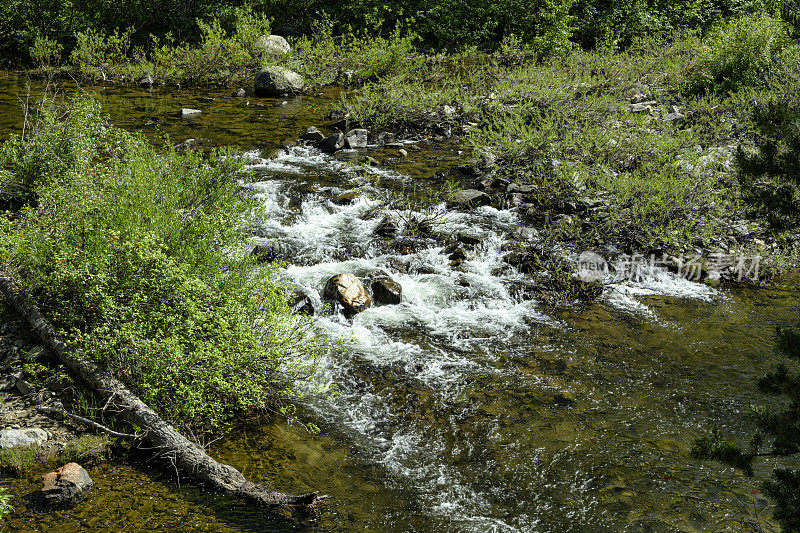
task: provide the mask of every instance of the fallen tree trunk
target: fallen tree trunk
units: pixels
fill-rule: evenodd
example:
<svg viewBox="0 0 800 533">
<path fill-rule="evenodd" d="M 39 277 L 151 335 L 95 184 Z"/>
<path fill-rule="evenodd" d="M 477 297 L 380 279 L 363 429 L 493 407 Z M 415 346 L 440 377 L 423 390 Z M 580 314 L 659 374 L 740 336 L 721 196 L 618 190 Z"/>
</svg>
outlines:
<svg viewBox="0 0 800 533">
<path fill-rule="evenodd" d="M 52 326 L 29 297 L 25 286 L 0 268 L 0 291 L 7 301 L 29 324 L 45 345 L 71 373 L 82 381 L 103 401 L 108 402 L 112 399 L 120 417 L 132 425 L 145 431 L 143 439 L 173 459 L 176 467 L 201 481 L 206 482 L 225 492 L 271 509 L 307 514 L 313 511 L 324 498 L 313 493 L 297 496 L 272 491 L 265 486 L 250 482 L 235 468 L 218 462 L 206 454 L 202 448 L 184 437 L 118 380 L 108 375 L 93 363 L 70 354 Z"/>
</svg>

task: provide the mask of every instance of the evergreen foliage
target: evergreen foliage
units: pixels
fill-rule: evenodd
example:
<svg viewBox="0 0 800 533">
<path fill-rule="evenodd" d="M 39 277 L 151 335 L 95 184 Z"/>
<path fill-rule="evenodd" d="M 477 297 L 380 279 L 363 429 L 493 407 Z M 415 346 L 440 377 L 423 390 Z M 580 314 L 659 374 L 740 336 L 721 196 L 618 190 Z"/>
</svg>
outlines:
<svg viewBox="0 0 800 533">
<path fill-rule="evenodd" d="M 766 211 L 769 221 L 774 225 L 780 227 L 792 227 L 800 224 L 800 105 L 778 101 L 771 101 L 761 106 L 756 106 L 753 115 L 755 126 L 762 139 L 759 149 L 752 153 L 740 149 L 737 158 L 740 169 L 739 178 L 745 197 L 756 207 Z"/>
<path fill-rule="evenodd" d="M 743 470 L 746 475 L 753 476 L 753 462 L 757 457 L 770 456 L 787 456 L 800 453 L 800 373 L 789 368 L 791 363 L 781 363 L 770 373 L 759 381 L 759 390 L 765 394 L 782 397 L 785 401 L 785 409 L 776 412 L 762 407 L 753 409 L 753 415 L 759 432 L 754 435 L 749 452 L 743 452 L 740 447 L 724 439 L 716 430 L 710 435 L 696 440 L 692 453 L 695 458 L 717 460 Z M 774 516 L 787 532 L 800 532 L 800 470 L 780 468 L 774 470 L 774 479 L 763 482 L 762 489 L 776 504 Z M 796 363 L 800 358 L 800 331 L 780 327 L 776 333 L 776 344 L 778 352 Z M 766 439 L 770 440 L 767 451 L 762 451 Z"/>
</svg>

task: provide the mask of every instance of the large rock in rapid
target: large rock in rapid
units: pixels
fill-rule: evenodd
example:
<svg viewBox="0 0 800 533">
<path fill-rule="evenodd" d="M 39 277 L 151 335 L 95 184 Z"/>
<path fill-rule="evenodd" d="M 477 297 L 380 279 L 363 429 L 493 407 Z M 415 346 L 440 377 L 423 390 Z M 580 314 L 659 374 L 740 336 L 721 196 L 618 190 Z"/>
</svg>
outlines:
<svg viewBox="0 0 800 533">
<path fill-rule="evenodd" d="M 278 261 L 284 256 L 285 252 L 284 247 L 276 240 L 263 240 L 256 243 L 252 250 L 250 255 L 256 258 L 259 263 L 265 263 Z"/>
<path fill-rule="evenodd" d="M 342 273 L 332 277 L 326 282 L 323 293 L 323 298 L 326 300 L 336 301 L 342 306 L 345 316 L 351 317 L 365 310 L 371 306 L 372 301 L 361 281 L 355 275 L 348 273 Z"/>
<path fill-rule="evenodd" d="M 369 132 L 365 129 L 352 129 L 345 134 L 345 143 L 348 148 L 355 149 L 366 148 L 368 143 L 368 138 Z"/>
<path fill-rule="evenodd" d="M 260 71 L 256 76 L 254 82 L 254 89 L 257 96 L 279 96 L 288 93 L 299 93 L 303 91 L 304 87 L 303 77 L 297 73 L 282 67 L 273 66 Z"/>
<path fill-rule="evenodd" d="M 297 288 L 290 292 L 288 303 L 291 310 L 291 314 L 297 314 L 310 316 L 314 316 L 317 312 L 315 303 L 311 296 L 304 291 L 298 288 Z"/>
<path fill-rule="evenodd" d="M 397 221 L 387 214 L 378 224 L 374 230 L 375 234 L 385 237 L 392 237 L 398 234 L 399 229 Z"/>
<path fill-rule="evenodd" d="M 394 305 L 402 303 L 402 288 L 400 284 L 394 280 L 388 277 L 380 277 L 371 282 L 371 286 L 375 303 L 378 305 Z"/>
<path fill-rule="evenodd" d="M 291 47 L 284 37 L 277 35 L 270 35 L 268 36 L 261 36 L 257 41 L 257 48 L 266 54 L 273 56 L 281 56 L 291 51 Z"/>
<path fill-rule="evenodd" d="M 78 502 L 83 498 L 85 494 L 94 484 L 85 469 L 76 463 L 68 463 L 55 471 L 42 475 L 43 483 L 42 494 L 45 502 L 51 505 L 71 505 Z"/>
<path fill-rule="evenodd" d="M 7 429 L 0 431 L 0 448 L 11 448 L 19 446 L 36 445 L 40 445 L 49 438 L 45 430 L 38 428 L 31 428 L 29 429 Z"/>
<path fill-rule="evenodd" d="M 321 151 L 328 154 L 332 154 L 343 148 L 345 143 L 344 136 L 342 133 L 335 133 L 317 142 L 315 146 Z"/>
</svg>

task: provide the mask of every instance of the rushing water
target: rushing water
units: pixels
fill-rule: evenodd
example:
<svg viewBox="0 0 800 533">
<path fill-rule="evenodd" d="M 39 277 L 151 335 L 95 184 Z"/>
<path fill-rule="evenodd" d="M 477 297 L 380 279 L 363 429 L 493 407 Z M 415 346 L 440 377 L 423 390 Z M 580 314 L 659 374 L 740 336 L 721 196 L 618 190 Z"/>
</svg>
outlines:
<svg viewBox="0 0 800 533">
<path fill-rule="evenodd" d="M 250 178 L 270 216 L 256 233 L 278 244 L 289 264 L 280 274 L 318 301 L 325 280 L 342 271 L 364 276 L 385 270 L 404 288 L 402 304 L 374 307 L 350 320 L 325 310 L 315 319 L 321 333 L 346 347 L 321 359 L 316 392 L 306 401 L 300 417 L 321 427 L 318 436 L 276 420 L 256 421 L 211 447 L 214 455 L 278 489 L 296 492 L 318 490 L 331 496 L 331 503 L 311 529 L 323 531 L 748 531 L 747 522 L 768 506 L 754 481 L 716 463 L 695 461 L 687 455 L 694 438 L 715 427 L 743 438 L 751 431 L 743 415 L 749 404 L 767 401 L 755 391 L 754 381 L 774 364 L 771 335 L 776 325 L 792 325 L 798 317 L 797 288 L 711 287 L 659 272 L 639 282 L 607 283 L 603 299 L 584 310 L 551 311 L 543 302 L 525 296 L 528 277 L 501 261 L 507 245 L 536 238 L 512 212 L 486 207 L 465 213 L 428 208 L 424 214 L 393 202 L 386 192 L 411 182 L 434 190 L 442 187 L 440 173 L 458 162 L 457 148 L 439 141 L 403 160 L 378 149 L 371 153 L 386 164 L 374 169 L 350 164 L 351 154 L 333 158 L 302 147 L 280 151 L 275 158 L 264 158 L 286 138 L 296 138 L 308 125 L 319 124 L 334 93 L 295 101 L 234 99 L 222 91 L 153 93 L 105 88 L 99 95 L 115 124 L 159 135 L 166 130 L 175 142 L 197 137 L 209 144 L 236 144 L 248 150 Z M 45 513 L 20 498 L 8 524 L 14 531 L 257 531 L 293 528 L 258 511 L 155 472 L 149 466 L 106 465 L 89 471 L 99 486 L 76 509 Z M 434 213 L 436 231 L 451 236 L 465 231 L 482 239 L 461 266 L 451 266 L 442 241 L 430 241 L 411 254 L 374 235 L 374 229 L 387 212 L 401 221 Z M 0 123 L 12 129 L 20 124 L 9 107 L 22 85 L 10 77 L 0 93 Z M 38 471 L 24 479 L 1 481 L 19 496 L 36 490 Z M 207 106 L 197 121 L 180 121 L 173 112 L 194 102 Z M 355 189 L 360 194 L 346 206 L 331 201 L 337 194 Z M 756 476 L 766 476 L 773 464 L 763 464 Z M 761 516 L 762 527 L 771 527 L 767 513 Z"/>
</svg>

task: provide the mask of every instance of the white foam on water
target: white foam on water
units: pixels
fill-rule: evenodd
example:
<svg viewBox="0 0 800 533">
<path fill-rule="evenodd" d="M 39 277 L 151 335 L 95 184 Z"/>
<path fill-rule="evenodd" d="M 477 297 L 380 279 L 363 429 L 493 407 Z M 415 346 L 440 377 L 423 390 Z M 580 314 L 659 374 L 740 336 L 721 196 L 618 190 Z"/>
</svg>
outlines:
<svg viewBox="0 0 800 533">
<path fill-rule="evenodd" d="M 402 304 L 372 307 L 349 320 L 338 314 L 324 313 L 314 320 L 322 334 L 347 346 L 346 352 L 322 356 L 317 384 L 322 391 L 337 391 L 336 397 L 313 396 L 308 406 L 324 419 L 334 421 L 372 461 L 417 487 L 425 508 L 465 531 L 533 531 L 535 520 L 524 525 L 517 516 L 512 524 L 491 515 L 490 494 L 479 493 L 465 480 L 457 465 L 447 465 L 445 442 L 412 425 L 399 430 L 388 429 L 402 414 L 361 373 L 399 372 L 445 402 L 458 397 L 468 376 L 502 373 L 493 364 L 493 353 L 515 338 L 524 338 L 533 323 L 558 328 L 561 324 L 540 310 L 535 300 L 522 301 L 512 294 L 514 283 L 525 283 L 526 276 L 503 262 L 503 247 L 520 224 L 515 213 L 486 206 L 469 213 L 447 212 L 443 204 L 422 213 L 392 210 L 366 193 L 346 206 L 335 205 L 322 194 L 308 194 L 299 202 L 292 203 L 292 184 L 280 177 L 320 175 L 333 182 L 352 179 L 359 170 L 312 149 L 300 147 L 282 151 L 270 161 L 253 158 L 250 168 L 265 180 L 253 184 L 267 212 L 260 233 L 279 242 L 291 263 L 280 274 L 319 301 L 326 280 L 344 271 L 363 277 L 391 265 L 404 267 L 389 274 L 403 288 Z M 384 249 L 373 233 L 382 216 L 366 216 L 377 211 L 392 214 L 396 220 L 435 218 L 437 230 L 450 235 L 466 232 L 480 236 L 481 242 L 456 269 L 440 244 L 404 256 Z M 652 317 L 654 313 L 638 300 L 655 294 L 708 300 L 716 296 L 713 289 L 663 272 L 641 281 L 619 283 L 604 292 L 607 304 Z M 588 520 L 590 510 L 599 504 L 591 497 L 588 477 L 563 481 L 585 501 L 574 520 Z M 560 463 L 555 459 L 549 464 L 532 450 L 525 468 L 545 486 Z M 554 503 L 531 493 L 530 500 L 543 509 Z M 369 168 L 367 172 L 392 173 Z"/>
<path fill-rule="evenodd" d="M 709 302 L 720 296 L 719 292 L 712 287 L 683 277 L 661 268 L 657 268 L 647 272 L 641 279 L 623 281 L 619 283 L 611 284 L 604 294 L 604 299 L 613 306 L 643 315 L 657 320 L 657 315 L 639 299 L 644 297 L 661 296 L 699 300 Z"/>
</svg>

